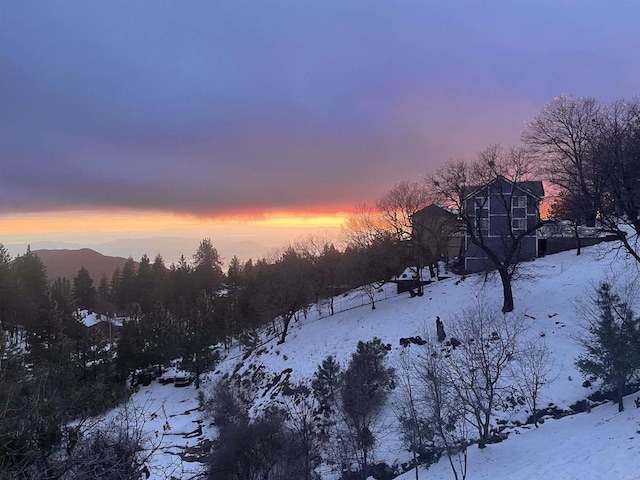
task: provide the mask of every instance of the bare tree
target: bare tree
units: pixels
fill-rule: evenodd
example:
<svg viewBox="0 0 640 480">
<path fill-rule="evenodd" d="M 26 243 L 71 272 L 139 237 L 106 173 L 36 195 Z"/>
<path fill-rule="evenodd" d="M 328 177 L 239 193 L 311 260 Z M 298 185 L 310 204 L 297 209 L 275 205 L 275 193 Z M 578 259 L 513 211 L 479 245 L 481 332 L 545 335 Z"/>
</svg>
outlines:
<svg viewBox="0 0 640 480">
<path fill-rule="evenodd" d="M 636 98 L 629 101 L 617 100 L 606 106 L 602 113 L 598 118 L 598 134 L 595 142 L 593 154 L 598 163 L 598 175 L 603 181 L 604 199 L 599 212 L 604 229 L 618 236 L 626 250 L 636 261 L 640 262 L 639 240 L 640 230 L 640 99 Z"/>
<path fill-rule="evenodd" d="M 537 340 L 524 343 L 520 352 L 515 360 L 512 364 L 514 381 L 522 390 L 525 401 L 531 412 L 531 417 L 536 427 L 538 427 L 539 419 L 540 393 L 543 389 L 549 385 L 554 379 L 554 375 L 555 365 L 550 355 L 550 352 L 546 344 L 541 338 Z"/>
<path fill-rule="evenodd" d="M 530 158 L 523 148 L 514 147 L 506 149 L 496 146 L 491 146 L 480 153 L 476 161 L 453 160 L 430 176 L 429 180 L 442 203 L 457 211 L 466 231 L 468 240 L 486 256 L 488 265 L 496 269 L 502 282 L 504 300 L 502 312 L 512 312 L 514 308 L 512 281 L 522 258 L 522 248 L 525 243 L 531 241 L 531 234 L 544 224 L 540 216 L 539 203 L 531 201 L 525 196 L 527 200 L 526 211 L 533 210 L 532 216 L 527 213 L 523 222 L 514 222 L 516 206 L 514 198 L 522 198 L 513 193 L 517 190 L 527 191 L 535 182 L 530 182 L 533 173 Z M 489 223 L 489 198 L 492 203 L 492 210 L 499 209 L 503 214 L 500 221 L 495 224 Z M 478 191 L 483 203 L 478 205 L 476 197 L 471 198 Z"/>
<path fill-rule="evenodd" d="M 585 198 L 573 195 L 566 191 L 561 191 L 551 206 L 550 214 L 552 219 L 559 223 L 565 221 L 570 222 L 577 245 L 576 255 L 581 255 L 581 240 L 579 227 L 587 222 L 591 206 L 590 204 L 580 203 L 585 201 Z"/>
<path fill-rule="evenodd" d="M 458 219 L 457 214 L 444 207 L 432 204 L 417 212 L 412 216 L 413 228 L 412 238 L 417 247 L 421 259 L 429 268 L 431 277 L 438 279 L 438 262 L 443 259 L 448 260 L 452 252 L 454 256 L 460 255 L 463 244 L 464 227 Z M 457 250 L 450 252 L 452 246 Z M 457 244 L 452 240 L 458 239 Z"/>
<path fill-rule="evenodd" d="M 346 246 L 356 249 L 364 249 L 376 242 L 385 230 L 382 216 L 379 210 L 363 203 L 356 206 L 355 212 L 346 219 L 341 230 L 341 235 Z"/>
<path fill-rule="evenodd" d="M 599 101 L 590 97 L 575 98 L 567 95 L 561 95 L 545 105 L 540 113 L 533 119 L 527 123 L 522 138 L 528 148 L 540 162 L 541 171 L 546 172 L 547 179 L 571 196 L 571 202 L 584 208 L 589 224 L 593 225 L 600 207 L 602 191 L 602 179 L 598 172 L 596 159 L 592 154 L 592 146 L 597 134 L 598 122 L 602 107 Z"/>
<path fill-rule="evenodd" d="M 315 469 L 320 462 L 320 437 L 316 423 L 315 415 L 316 411 L 316 404 L 310 387 L 304 383 L 297 383 L 286 388 L 282 399 L 283 409 L 286 413 L 286 421 L 292 434 L 292 440 L 299 454 L 299 464 L 301 479 L 308 480 L 318 479 Z"/>
<path fill-rule="evenodd" d="M 334 244 L 334 240 L 330 235 L 324 234 L 313 234 L 302 238 L 295 242 L 295 249 L 300 252 L 313 263 L 312 275 L 312 279 L 314 301 L 321 307 L 321 304 L 326 302 L 329 308 L 330 315 L 334 315 L 334 297 L 341 289 L 340 283 L 342 270 L 341 269 L 341 253 Z"/>
<path fill-rule="evenodd" d="M 407 181 L 406 180 L 398 183 L 390 190 L 376 201 L 376 208 L 379 210 L 383 224 L 387 230 L 391 232 L 398 242 L 411 240 L 413 233 L 413 222 L 412 218 L 415 213 L 432 202 L 432 195 L 428 188 L 428 184 L 423 182 Z"/>
<path fill-rule="evenodd" d="M 378 199 L 376 206 L 380 213 L 384 227 L 399 244 L 407 245 L 410 257 L 413 261 L 418 288 L 418 294 L 422 295 L 422 269 L 425 263 L 424 244 L 420 240 L 421 230 L 414 228 L 414 214 L 432 202 L 432 195 L 426 182 L 405 181 L 398 182 L 391 190 Z"/>
<path fill-rule="evenodd" d="M 312 265 L 310 259 L 290 245 L 284 251 L 275 254 L 274 262 L 267 267 L 267 274 L 261 289 L 261 301 L 268 316 L 282 319 L 282 329 L 279 343 L 285 343 L 291 321 L 298 312 L 312 301 L 312 281 L 311 277 Z"/>
<path fill-rule="evenodd" d="M 67 456 L 64 460 L 60 475 L 55 477 L 64 480 L 91 478 L 112 479 L 128 479 L 132 480 L 151 477 L 153 468 L 149 467 L 153 456 L 158 453 L 164 439 L 163 431 L 153 435 L 146 431 L 146 418 L 159 413 L 151 412 L 149 404 L 136 405 L 132 402 L 127 402 L 110 421 L 96 420 L 92 422 L 82 422 L 74 427 L 67 427 Z M 153 471 L 153 477 L 168 479 L 180 474 L 180 465 L 175 464 L 161 472 Z M 166 416 L 161 408 L 160 414 Z"/>
<path fill-rule="evenodd" d="M 432 431 L 436 440 L 446 455 L 453 474 L 456 480 L 465 480 L 467 473 L 468 459 L 467 455 L 468 439 L 468 421 L 466 417 L 466 411 L 455 386 L 456 381 L 455 370 L 450 367 L 450 352 L 443 350 L 442 345 L 429 335 L 425 335 L 427 340 L 416 352 L 412 352 L 413 376 L 416 380 L 415 396 L 421 421 L 428 426 L 428 431 Z"/>
<path fill-rule="evenodd" d="M 380 211 L 362 204 L 356 213 L 347 218 L 343 226 L 342 233 L 346 245 L 345 258 L 348 264 L 350 278 L 368 297 L 373 309 L 375 309 L 375 292 L 388 280 L 397 273 L 401 266 L 398 243 L 391 233 L 385 228 Z"/>
<path fill-rule="evenodd" d="M 451 325 L 451 336 L 459 340 L 459 344 L 451 353 L 448 364 L 454 378 L 453 387 L 465 410 L 466 418 L 476 429 L 479 437 L 478 444 L 479 448 L 484 448 L 490 439 L 493 414 L 498 401 L 507 388 L 505 380 L 510 363 L 521 353 L 521 335 L 525 329 L 523 319 L 513 315 L 507 316 L 494 312 L 480 301 L 474 308 L 468 310 Z"/>
<path fill-rule="evenodd" d="M 417 393 L 417 385 L 413 369 L 414 366 L 413 361 L 405 347 L 398 358 L 395 365 L 397 384 L 396 392 L 398 397 L 397 408 L 398 408 L 397 417 L 399 421 L 404 444 L 412 454 L 415 473 L 415 479 L 419 480 L 419 475 L 418 470 L 419 464 L 418 457 L 426 448 L 427 441 L 433 438 L 430 428 L 419 411 Z"/>
</svg>

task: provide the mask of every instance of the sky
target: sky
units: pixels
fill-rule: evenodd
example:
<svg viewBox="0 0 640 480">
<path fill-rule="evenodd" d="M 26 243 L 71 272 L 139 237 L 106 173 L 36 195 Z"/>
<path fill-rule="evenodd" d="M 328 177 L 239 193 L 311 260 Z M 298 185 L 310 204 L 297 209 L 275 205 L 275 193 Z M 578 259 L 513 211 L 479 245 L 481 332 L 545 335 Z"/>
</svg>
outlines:
<svg viewBox="0 0 640 480">
<path fill-rule="evenodd" d="M 471 1 L 251 1 L 235 0 L 175 2 L 160 1 L 48 2 L 5 0 L 0 2 L 0 243 L 53 241 L 90 244 L 121 238 L 169 236 L 253 238 L 259 241 L 314 229 L 338 230 L 343 218 L 359 204 L 372 203 L 400 180 L 417 179 L 452 158 L 470 158 L 490 144 L 517 144 L 524 124 L 557 95 L 592 96 L 604 100 L 637 95 L 640 76 L 640 36 L 636 34 L 640 5 L 632 1 Z"/>
</svg>

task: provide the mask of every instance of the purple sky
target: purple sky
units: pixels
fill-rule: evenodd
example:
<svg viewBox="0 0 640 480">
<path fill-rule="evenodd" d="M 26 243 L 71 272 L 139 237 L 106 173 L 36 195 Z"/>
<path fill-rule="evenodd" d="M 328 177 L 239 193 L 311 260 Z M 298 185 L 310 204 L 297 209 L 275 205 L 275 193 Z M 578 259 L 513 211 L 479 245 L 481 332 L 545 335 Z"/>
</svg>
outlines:
<svg viewBox="0 0 640 480">
<path fill-rule="evenodd" d="M 5 0 L 0 3 L 0 214 L 75 209 L 133 209 L 214 215 L 280 210 L 334 210 L 373 200 L 399 180 L 418 177 L 452 157 L 470 157 L 490 143 L 517 144 L 523 123 L 539 112 L 543 105 L 561 93 L 604 99 L 636 96 L 640 81 L 640 3 L 629 1 L 326 1 L 71 1 L 47 2 Z"/>
</svg>

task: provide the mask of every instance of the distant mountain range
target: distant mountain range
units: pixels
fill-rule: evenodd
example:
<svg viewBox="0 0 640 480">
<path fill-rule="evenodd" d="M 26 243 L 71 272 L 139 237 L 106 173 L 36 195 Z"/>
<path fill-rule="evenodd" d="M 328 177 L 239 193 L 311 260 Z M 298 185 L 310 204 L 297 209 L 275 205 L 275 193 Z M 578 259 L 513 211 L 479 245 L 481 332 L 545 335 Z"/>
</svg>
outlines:
<svg viewBox="0 0 640 480">
<path fill-rule="evenodd" d="M 131 257 L 138 262 L 145 253 L 153 263 L 157 254 L 161 254 L 168 268 L 173 263 L 177 263 L 182 254 L 190 262 L 200 243 L 198 238 L 178 237 L 152 237 L 150 238 L 139 238 L 119 239 L 98 243 L 76 243 L 53 241 L 38 241 L 23 243 L 4 244 L 12 257 L 24 254 L 29 244 L 32 251 L 62 251 L 73 252 L 87 250 L 109 257 L 126 258 Z M 262 238 L 258 240 L 241 238 L 211 238 L 214 246 L 218 251 L 225 266 L 235 254 L 243 262 L 251 258 L 255 260 L 262 257 L 272 249 L 286 242 L 272 241 Z M 97 284 L 102 274 L 101 272 L 97 278 L 91 275 Z M 56 279 L 50 271 L 49 278 Z M 80 265 L 70 278 L 76 275 Z M 58 271 L 57 266 L 52 266 L 53 270 Z M 74 261 L 73 267 L 78 263 Z"/>
<path fill-rule="evenodd" d="M 106 256 L 88 248 L 76 249 L 78 250 L 60 249 L 45 249 L 33 250 L 41 259 L 47 270 L 48 280 L 53 281 L 59 277 L 65 277 L 71 281 L 82 267 L 85 267 L 94 281 L 94 286 L 98 286 L 103 274 L 107 276 L 107 280 L 110 281 L 114 271 L 118 268 L 122 269 L 127 259 L 122 257 Z"/>
</svg>

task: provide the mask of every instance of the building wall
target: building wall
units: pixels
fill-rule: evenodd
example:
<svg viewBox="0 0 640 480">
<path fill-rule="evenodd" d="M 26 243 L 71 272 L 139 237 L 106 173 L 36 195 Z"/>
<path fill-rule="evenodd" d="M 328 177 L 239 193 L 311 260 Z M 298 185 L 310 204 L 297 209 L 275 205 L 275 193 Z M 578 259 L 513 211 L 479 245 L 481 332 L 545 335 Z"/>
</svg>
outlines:
<svg viewBox="0 0 640 480">
<path fill-rule="evenodd" d="M 512 188 L 511 184 L 504 182 L 500 185 L 494 186 L 491 192 L 486 188 L 471 196 L 467 201 L 465 208 L 470 215 L 488 219 L 488 232 L 485 238 L 485 242 L 495 253 L 503 252 L 509 246 L 511 229 L 509 223 L 510 218 L 506 211 L 507 203 L 500 196 L 508 196 L 523 197 L 523 200 L 513 200 L 513 206 L 511 212 L 511 218 L 521 222 L 523 230 L 535 225 L 538 220 L 537 199 L 516 187 Z M 482 249 L 471 242 L 470 236 L 466 235 L 465 269 L 469 272 L 476 272 L 494 268 L 493 264 Z M 537 257 L 538 251 L 537 232 L 534 231 L 522 239 L 520 244 L 519 261 L 531 260 Z M 483 202 L 481 198 L 488 199 Z M 482 225 L 485 229 L 487 225 Z"/>
</svg>

